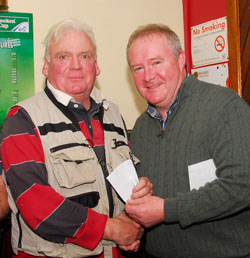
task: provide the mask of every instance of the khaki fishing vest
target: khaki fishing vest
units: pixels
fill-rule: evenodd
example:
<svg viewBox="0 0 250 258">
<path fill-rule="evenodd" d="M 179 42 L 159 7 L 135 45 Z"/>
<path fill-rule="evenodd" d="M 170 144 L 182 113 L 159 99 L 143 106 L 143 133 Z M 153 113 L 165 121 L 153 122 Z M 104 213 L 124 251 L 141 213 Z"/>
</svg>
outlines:
<svg viewBox="0 0 250 258">
<path fill-rule="evenodd" d="M 45 135 L 40 134 L 41 139 L 45 156 L 45 163 L 48 175 L 48 183 L 62 196 L 69 197 L 93 191 L 98 191 L 100 195 L 99 203 L 93 210 L 103 214 L 109 215 L 108 200 L 105 184 L 105 179 L 103 175 L 102 169 L 93 150 L 88 144 L 88 142 L 81 131 L 72 132 L 70 129 L 62 132 L 56 133 L 51 132 Z M 40 237 L 31 230 L 24 221 L 20 214 L 18 223 L 17 216 L 18 210 L 12 198 L 8 188 L 11 210 L 12 208 L 12 246 L 15 253 L 19 250 L 38 256 L 44 256 L 69 258 L 86 257 L 100 254 L 104 247 L 105 258 L 112 258 L 112 248 L 117 245 L 111 241 L 101 240 L 97 247 L 92 251 L 73 244 L 60 244 L 48 241 Z M 106 163 L 109 173 L 122 162 L 130 158 L 131 153 L 129 147 L 126 145 L 116 147 L 114 142 L 121 141 L 126 143 L 128 142 L 122 119 L 117 106 L 110 102 L 104 108 L 104 113 L 103 124 L 112 124 L 116 127 L 122 129 L 123 135 L 119 134 L 115 131 L 104 131 Z M 39 133 L 39 127 L 47 123 L 72 123 L 51 101 L 43 91 L 29 99 L 25 100 L 18 104 L 27 111 L 36 127 Z M 114 206 L 114 216 L 117 216 L 124 208 L 123 204 L 119 199 L 113 190 Z M 92 96 L 96 102 L 101 102 L 101 97 L 98 91 L 94 88 Z M 21 240 L 20 233 L 22 234 Z"/>
</svg>

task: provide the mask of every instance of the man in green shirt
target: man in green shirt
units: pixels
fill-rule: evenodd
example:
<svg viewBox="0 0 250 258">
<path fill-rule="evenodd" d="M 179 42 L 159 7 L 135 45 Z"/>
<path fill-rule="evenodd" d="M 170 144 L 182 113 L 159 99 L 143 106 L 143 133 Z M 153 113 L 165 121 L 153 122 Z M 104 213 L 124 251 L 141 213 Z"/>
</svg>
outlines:
<svg viewBox="0 0 250 258">
<path fill-rule="evenodd" d="M 185 54 L 181 47 L 180 42 L 176 34 L 166 26 L 158 24 L 140 27 L 130 37 L 127 48 L 127 56 L 137 89 L 143 98 L 147 100 L 148 104 L 147 110 L 138 118 L 131 134 L 131 147 L 133 152 L 141 161 L 137 168 L 139 176 L 147 176 L 154 185 L 154 196 L 146 196 L 142 198 L 129 200 L 125 210 L 133 219 L 147 228 L 146 239 L 146 250 L 152 257 L 169 258 L 238 258 L 248 257 L 250 253 L 250 110 L 248 105 L 234 92 L 230 89 L 197 80 L 193 75 L 187 74 L 185 67 Z"/>
</svg>

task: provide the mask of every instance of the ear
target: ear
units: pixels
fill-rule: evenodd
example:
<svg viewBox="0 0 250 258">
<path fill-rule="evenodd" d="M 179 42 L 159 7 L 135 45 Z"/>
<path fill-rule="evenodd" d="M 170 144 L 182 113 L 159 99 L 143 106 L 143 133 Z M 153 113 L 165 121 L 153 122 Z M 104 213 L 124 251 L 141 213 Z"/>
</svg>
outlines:
<svg viewBox="0 0 250 258">
<path fill-rule="evenodd" d="M 101 71 L 98 65 L 97 61 L 95 61 L 96 75 L 97 77 L 101 72 Z"/>
<path fill-rule="evenodd" d="M 183 70 L 185 66 L 186 62 L 186 58 L 185 53 L 182 49 L 179 53 L 178 59 L 180 70 Z"/>
<path fill-rule="evenodd" d="M 48 77 L 49 63 L 47 59 L 45 57 L 44 59 L 44 63 L 43 67 L 42 72 L 45 77 Z"/>
</svg>

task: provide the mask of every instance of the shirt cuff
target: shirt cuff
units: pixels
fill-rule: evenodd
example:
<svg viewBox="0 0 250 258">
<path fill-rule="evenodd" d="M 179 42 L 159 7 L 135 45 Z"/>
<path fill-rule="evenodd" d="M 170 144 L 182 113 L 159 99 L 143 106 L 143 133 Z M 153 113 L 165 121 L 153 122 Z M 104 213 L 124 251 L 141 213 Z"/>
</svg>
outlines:
<svg viewBox="0 0 250 258">
<path fill-rule="evenodd" d="M 86 221 L 76 234 L 76 239 L 73 243 L 83 247 L 84 248 L 91 250 L 91 251 L 94 250 L 102 238 L 108 216 L 103 214 L 98 213 L 91 209 L 88 209 L 88 217 Z"/>
</svg>

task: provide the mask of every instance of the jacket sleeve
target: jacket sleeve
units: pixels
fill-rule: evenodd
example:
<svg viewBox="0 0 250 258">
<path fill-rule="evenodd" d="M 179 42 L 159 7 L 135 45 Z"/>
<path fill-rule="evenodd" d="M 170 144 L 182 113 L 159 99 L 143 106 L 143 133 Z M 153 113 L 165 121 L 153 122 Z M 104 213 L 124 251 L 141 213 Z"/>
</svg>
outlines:
<svg viewBox="0 0 250 258">
<path fill-rule="evenodd" d="M 2 133 L 3 139 L 1 148 L 1 152 L 4 170 L 6 174 L 7 183 L 10 188 L 12 196 L 20 213 L 26 222 L 34 232 L 49 241 L 59 243 L 73 243 L 88 249 L 93 250 L 97 245 L 102 237 L 107 219 L 106 215 L 100 214 L 88 208 L 67 199 L 59 194 L 49 185 L 47 172 L 45 162 L 44 152 L 38 132 L 26 111 L 22 107 L 14 106 L 8 113 L 5 120 Z"/>
<path fill-rule="evenodd" d="M 215 164 L 217 178 L 211 182 L 206 184 L 198 189 L 183 194 L 179 194 L 174 198 L 165 198 L 165 222 L 179 222 L 183 228 L 193 224 L 222 219 L 248 208 L 250 204 L 250 138 L 250 111 L 249 107 L 241 98 L 237 97 L 225 103 L 221 103 L 221 108 L 215 112 L 210 120 L 210 125 L 208 139 L 208 147 Z"/>
</svg>

